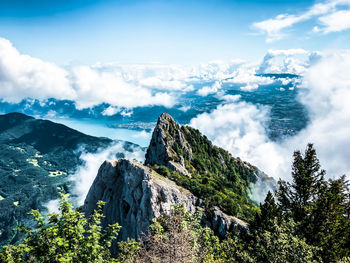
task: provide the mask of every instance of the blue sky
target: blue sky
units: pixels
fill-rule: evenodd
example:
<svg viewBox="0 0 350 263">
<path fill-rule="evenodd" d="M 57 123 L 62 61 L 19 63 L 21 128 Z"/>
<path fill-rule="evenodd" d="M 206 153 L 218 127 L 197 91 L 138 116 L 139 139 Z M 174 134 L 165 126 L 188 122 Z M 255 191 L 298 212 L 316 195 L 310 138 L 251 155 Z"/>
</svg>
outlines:
<svg viewBox="0 0 350 263">
<path fill-rule="evenodd" d="M 284 170 L 289 167 L 290 155 L 295 149 L 303 149 L 308 141 L 316 144 L 322 163 L 329 164 L 328 171 L 333 171 L 337 174 L 350 173 L 349 148 L 343 147 L 350 144 L 350 109 L 348 101 L 350 88 L 350 0 L 280 1 L 148 0 L 144 1 L 60 0 L 43 1 L 27 0 L 0 0 L 0 102 L 9 105 L 20 105 L 24 110 L 38 104 L 48 110 L 46 117 L 62 117 L 58 107 L 51 106 L 69 100 L 68 109 L 94 113 L 94 107 L 99 108 L 104 117 L 122 116 L 126 120 L 140 108 L 149 109 L 151 115 L 153 107 L 175 109 L 186 115 L 188 111 L 196 108 L 188 98 L 206 99 L 209 95 L 224 102 L 209 112 L 200 114 L 190 120 L 190 124 L 199 129 L 218 145 L 224 147 L 233 154 L 258 166 L 270 175 L 290 174 Z M 280 142 L 270 141 L 264 127 L 271 116 L 265 107 L 245 102 L 230 94 L 226 88 L 232 85 L 245 92 L 259 91 L 259 87 L 269 85 L 282 85 L 292 84 L 304 92 L 299 99 L 309 114 L 310 121 L 307 127 L 297 135 Z M 276 80 L 260 73 L 287 73 L 298 74 L 303 78 Z M 280 87 L 281 97 L 288 91 Z M 332 147 L 328 146 L 332 137 Z M 249 62 L 236 60 L 242 58 Z"/>
<path fill-rule="evenodd" d="M 331 8 L 325 13 L 306 16 L 277 32 L 268 33 L 266 28 L 257 27 L 254 23 L 273 19 L 282 14 L 287 14 L 293 18 L 304 15 L 317 3 L 327 4 L 332 2 L 296 1 L 193 1 L 159 1 L 66 0 L 62 1 L 18 0 L 1 0 L 0 5 L 0 37 L 10 40 L 20 52 L 26 54 L 62 65 L 71 64 L 92 64 L 98 61 L 102 62 L 115 61 L 123 63 L 147 63 L 154 62 L 184 64 L 191 64 L 216 60 L 229 60 L 237 58 L 252 60 L 260 59 L 268 49 L 279 49 L 302 48 L 309 50 L 317 50 L 347 48 L 350 38 L 350 30 L 337 28 L 330 32 L 322 31 L 319 18 L 343 9 L 348 10 L 340 2 L 336 8 Z"/>
</svg>

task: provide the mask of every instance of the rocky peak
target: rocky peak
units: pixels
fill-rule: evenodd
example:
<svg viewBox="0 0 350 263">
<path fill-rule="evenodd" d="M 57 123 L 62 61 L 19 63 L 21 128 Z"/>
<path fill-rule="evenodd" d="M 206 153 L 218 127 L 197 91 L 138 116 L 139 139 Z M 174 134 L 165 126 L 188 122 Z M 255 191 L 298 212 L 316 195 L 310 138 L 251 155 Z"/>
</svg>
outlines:
<svg viewBox="0 0 350 263">
<path fill-rule="evenodd" d="M 180 126 L 168 113 L 163 113 L 159 118 L 156 126 L 153 132 L 150 144 L 147 150 L 145 164 L 151 167 L 162 175 L 172 179 L 178 184 L 183 186 L 189 190 L 194 194 L 208 201 L 214 201 L 213 205 L 215 205 L 219 207 L 228 214 L 247 219 L 252 217 L 256 208 L 250 199 L 256 197 L 256 182 L 263 182 L 264 187 L 258 190 L 273 189 L 275 182 L 256 167 L 247 162 L 243 161 L 238 157 L 233 157 L 228 151 L 216 146 L 204 135 L 200 133 L 200 131 L 189 126 Z"/>
<path fill-rule="evenodd" d="M 196 206 L 200 204 L 200 200 L 193 195 L 188 191 L 178 186 L 173 182 L 159 175 L 149 168 L 137 162 L 123 159 L 118 161 L 106 161 L 102 164 L 85 200 L 84 209 L 87 214 L 91 214 L 96 207 L 97 201 L 101 200 L 106 202 L 104 210 L 105 219 L 103 223 L 104 226 L 117 222 L 123 227 L 120 234 L 120 239 L 125 240 L 128 238 L 138 238 L 141 234 L 146 232 L 153 219 L 163 213 L 169 213 L 172 204 L 184 203 L 189 211 L 194 212 Z"/>
<path fill-rule="evenodd" d="M 186 170 L 185 163 L 184 155 L 188 156 L 188 160 L 192 158 L 192 150 L 190 145 L 186 139 L 182 129 L 169 114 L 163 113 L 158 119 L 157 124 L 153 132 L 150 144 L 147 150 L 145 164 L 156 165 L 161 165 L 165 166 L 174 171 L 178 172 L 183 175 L 190 176 L 190 173 Z"/>
</svg>

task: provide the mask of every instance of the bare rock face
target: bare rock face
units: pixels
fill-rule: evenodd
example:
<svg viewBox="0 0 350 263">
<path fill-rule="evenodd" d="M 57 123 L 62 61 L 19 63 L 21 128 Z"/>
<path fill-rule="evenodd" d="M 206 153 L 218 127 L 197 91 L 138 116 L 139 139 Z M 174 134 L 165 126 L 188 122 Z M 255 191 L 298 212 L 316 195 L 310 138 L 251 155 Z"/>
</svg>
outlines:
<svg viewBox="0 0 350 263">
<path fill-rule="evenodd" d="M 170 169 L 186 176 L 190 176 L 190 173 L 186 170 L 183 156 L 177 153 L 179 149 L 184 153 L 186 153 L 189 157 L 190 160 L 192 156 L 192 150 L 189 143 L 187 142 L 183 133 L 180 128 L 180 125 L 176 123 L 174 119 L 167 113 L 163 113 L 159 118 L 156 126 L 153 132 L 152 138 L 146 154 L 146 159 L 145 164 L 156 165 L 164 165 Z"/>
<path fill-rule="evenodd" d="M 187 210 L 192 213 L 204 205 L 202 200 L 196 197 L 187 190 L 177 185 L 172 181 L 161 176 L 149 168 L 136 162 L 123 159 L 119 161 L 106 161 L 102 164 L 85 200 L 84 209 L 87 215 L 90 215 L 96 207 L 96 203 L 101 199 L 105 204 L 103 212 L 105 216 L 102 223 L 104 227 L 117 222 L 122 226 L 118 239 L 123 240 L 130 238 L 138 239 L 142 234 L 147 232 L 149 226 L 154 218 L 158 217 L 162 213 L 169 214 L 172 205 L 180 203 L 184 203 Z M 213 207 L 209 213 L 205 213 L 203 220 L 207 225 L 211 227 L 222 237 L 229 231 L 236 227 L 241 227 L 246 228 L 246 224 L 233 216 L 229 216 L 220 211 L 217 207 Z"/>
<path fill-rule="evenodd" d="M 188 191 L 178 186 L 173 182 L 157 174 L 157 173 L 145 166 L 136 162 L 123 159 L 119 161 L 106 161 L 102 164 L 86 198 L 84 206 L 84 210 L 89 216 L 96 207 L 96 203 L 100 200 L 106 202 L 103 212 L 105 216 L 103 223 L 104 226 L 117 222 L 123 227 L 119 236 L 122 241 L 128 238 L 138 238 L 141 234 L 146 232 L 153 219 L 163 213 L 168 213 L 173 204 L 184 203 L 188 211 L 194 213 L 197 206 L 201 205 L 201 200 L 197 198 Z"/>
</svg>

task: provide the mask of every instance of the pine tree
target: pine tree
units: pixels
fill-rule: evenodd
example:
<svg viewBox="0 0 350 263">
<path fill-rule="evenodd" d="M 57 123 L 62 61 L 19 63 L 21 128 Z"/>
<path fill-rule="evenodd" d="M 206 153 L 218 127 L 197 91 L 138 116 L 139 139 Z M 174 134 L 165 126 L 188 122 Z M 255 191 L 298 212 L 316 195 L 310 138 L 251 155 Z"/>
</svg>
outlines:
<svg viewBox="0 0 350 263">
<path fill-rule="evenodd" d="M 349 219 L 346 215 L 347 211 L 348 183 L 345 178 L 345 176 L 343 176 L 336 180 L 330 180 L 323 188 L 318 200 L 315 203 L 315 207 L 312 213 L 310 224 L 312 227 L 312 234 L 309 240 L 310 243 L 318 245 L 322 247 L 322 256 L 326 262 L 330 262 L 341 259 L 346 256 L 350 256 L 349 241 L 350 227 L 350 223 Z"/>
<path fill-rule="evenodd" d="M 349 238 L 350 234 L 349 207 L 349 195 L 348 184 L 344 176 L 337 180 L 324 181 L 325 171 L 321 169 L 320 164 L 312 144 L 309 143 L 303 156 L 298 150 L 293 155 L 294 159 L 292 169 L 292 184 L 281 180 L 279 182 L 279 188 L 276 194 L 279 208 L 283 211 L 283 215 L 285 219 L 291 218 L 296 224 L 296 233 L 301 238 L 305 238 L 308 244 L 314 246 L 321 248 L 319 252 L 325 262 L 334 262 L 350 255 L 350 243 Z"/>
<path fill-rule="evenodd" d="M 324 179 L 325 171 L 321 170 L 318 158 L 312 144 L 308 144 L 303 157 L 300 151 L 295 151 L 293 155 L 294 159 L 292 167 L 292 183 L 286 182 L 282 180 L 279 181 L 279 188 L 276 194 L 278 199 L 280 208 L 284 211 L 286 215 L 291 215 L 294 221 L 300 224 L 299 230 L 299 234 L 301 234 L 308 238 L 310 234 L 310 218 L 314 203 L 317 199 L 323 186 L 325 183 Z"/>
<path fill-rule="evenodd" d="M 255 217 L 253 221 L 251 222 L 250 227 L 251 230 L 256 229 L 262 229 L 270 231 L 272 230 L 271 226 L 272 226 L 281 218 L 281 214 L 279 209 L 275 201 L 273 194 L 269 191 L 265 199 L 263 204 L 260 204 L 260 212 L 257 212 Z"/>
</svg>

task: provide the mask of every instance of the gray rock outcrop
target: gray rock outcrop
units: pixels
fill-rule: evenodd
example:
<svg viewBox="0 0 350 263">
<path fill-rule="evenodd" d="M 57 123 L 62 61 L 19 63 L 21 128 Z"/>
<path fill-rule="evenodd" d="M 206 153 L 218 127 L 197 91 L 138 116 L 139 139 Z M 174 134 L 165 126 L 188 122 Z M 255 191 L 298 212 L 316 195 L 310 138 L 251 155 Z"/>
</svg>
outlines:
<svg viewBox="0 0 350 263">
<path fill-rule="evenodd" d="M 192 194 L 187 190 L 177 185 L 172 181 L 158 174 L 148 167 L 134 161 L 123 159 L 119 161 L 106 161 L 102 164 L 85 200 L 84 209 L 87 215 L 91 214 L 96 207 L 96 203 L 101 199 L 105 204 L 103 212 L 105 216 L 102 223 L 103 226 L 117 222 L 122 226 L 118 239 L 125 240 L 128 238 L 139 238 L 142 234 L 147 232 L 149 226 L 154 218 L 158 217 L 162 213 L 168 214 L 173 204 L 184 203 L 189 212 L 194 213 L 199 207 L 203 207 L 203 201 Z M 217 207 L 213 207 L 207 215 L 202 219 L 206 224 L 214 229 L 220 236 L 224 236 L 227 232 L 235 227 L 246 227 L 246 224 L 233 216 L 229 216 L 220 211 Z"/>
<path fill-rule="evenodd" d="M 176 147 L 180 149 L 184 153 L 186 153 L 190 160 L 192 157 L 192 150 L 189 143 L 187 142 L 183 133 L 180 128 L 180 125 L 176 123 L 174 119 L 167 113 L 163 113 L 159 118 L 156 126 L 153 132 L 150 144 L 147 150 L 145 164 L 156 165 L 164 165 L 170 169 L 186 176 L 190 176 L 190 173 L 186 170 L 185 166 L 185 162 L 183 156 L 178 154 L 174 149 Z"/>
</svg>

